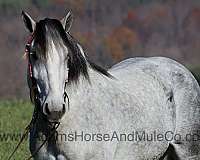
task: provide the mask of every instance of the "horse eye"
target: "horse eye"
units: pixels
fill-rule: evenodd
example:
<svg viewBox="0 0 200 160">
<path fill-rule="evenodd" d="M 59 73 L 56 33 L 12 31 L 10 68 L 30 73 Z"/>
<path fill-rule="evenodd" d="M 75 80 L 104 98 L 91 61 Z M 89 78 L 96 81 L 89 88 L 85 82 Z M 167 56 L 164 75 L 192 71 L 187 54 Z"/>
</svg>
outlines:
<svg viewBox="0 0 200 160">
<path fill-rule="evenodd" d="M 34 58 L 32 59 L 37 60 L 38 58 L 36 54 L 36 52 L 31 52 L 31 58 Z"/>
</svg>

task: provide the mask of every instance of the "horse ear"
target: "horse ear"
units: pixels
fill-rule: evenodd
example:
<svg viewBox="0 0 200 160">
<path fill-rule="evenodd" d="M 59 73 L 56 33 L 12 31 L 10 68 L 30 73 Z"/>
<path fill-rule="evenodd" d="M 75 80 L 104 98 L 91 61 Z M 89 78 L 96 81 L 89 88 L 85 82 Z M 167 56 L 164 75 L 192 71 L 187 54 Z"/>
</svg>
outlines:
<svg viewBox="0 0 200 160">
<path fill-rule="evenodd" d="M 66 32 L 70 32 L 69 31 L 72 25 L 73 19 L 73 14 L 72 16 L 71 12 L 67 12 L 69 13 L 61 20 L 61 24 L 62 24 L 64 29 L 65 29 Z"/>
<path fill-rule="evenodd" d="M 32 17 L 25 12 L 23 10 L 21 16 L 22 14 L 22 18 L 27 29 L 32 33 L 33 33 L 35 29 L 36 23 L 32 18 L 30 18 Z"/>
</svg>

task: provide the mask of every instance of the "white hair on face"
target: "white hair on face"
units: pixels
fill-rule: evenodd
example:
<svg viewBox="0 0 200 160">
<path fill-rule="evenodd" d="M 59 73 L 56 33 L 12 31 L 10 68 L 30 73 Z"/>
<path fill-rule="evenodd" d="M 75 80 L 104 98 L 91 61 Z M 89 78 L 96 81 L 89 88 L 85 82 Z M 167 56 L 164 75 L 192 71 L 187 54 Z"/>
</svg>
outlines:
<svg viewBox="0 0 200 160">
<path fill-rule="evenodd" d="M 67 48 L 66 47 L 62 48 L 60 47 L 56 47 L 55 43 L 51 39 L 49 48 L 50 47 L 48 56 L 49 56 L 47 60 L 48 64 L 48 70 L 49 76 L 51 80 L 51 88 L 55 91 L 53 92 L 57 92 L 58 96 L 60 92 L 63 88 L 63 83 L 57 83 L 61 80 L 66 78 L 64 76 L 63 74 L 65 69 L 66 69 L 64 64 L 60 61 L 64 58 L 60 58 L 65 56 L 64 55 L 63 53 L 66 52 Z"/>
</svg>

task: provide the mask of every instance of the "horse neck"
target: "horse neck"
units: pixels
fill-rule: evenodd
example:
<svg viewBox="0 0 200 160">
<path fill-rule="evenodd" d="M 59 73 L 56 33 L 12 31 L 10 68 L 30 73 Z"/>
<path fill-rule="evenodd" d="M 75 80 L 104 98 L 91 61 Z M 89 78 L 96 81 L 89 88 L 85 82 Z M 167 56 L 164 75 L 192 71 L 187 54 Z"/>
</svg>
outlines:
<svg viewBox="0 0 200 160">
<path fill-rule="evenodd" d="M 101 88 L 101 84 L 109 83 L 108 78 L 92 69 L 93 68 L 88 67 L 89 80 L 88 80 L 82 75 L 81 74 L 77 83 L 75 83 L 69 84 L 66 88 L 66 92 L 68 95 L 70 100 L 71 99 L 76 99 L 88 91 L 90 91 L 94 89 L 98 89 L 98 87 Z M 85 96 L 87 96 L 86 94 Z"/>
</svg>

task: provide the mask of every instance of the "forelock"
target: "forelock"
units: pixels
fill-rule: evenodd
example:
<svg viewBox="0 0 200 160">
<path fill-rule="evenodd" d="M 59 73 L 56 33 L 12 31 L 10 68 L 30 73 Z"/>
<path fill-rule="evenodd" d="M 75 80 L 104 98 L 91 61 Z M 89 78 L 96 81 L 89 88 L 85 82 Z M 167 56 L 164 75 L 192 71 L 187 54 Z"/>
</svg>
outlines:
<svg viewBox="0 0 200 160">
<path fill-rule="evenodd" d="M 47 57 L 48 51 L 47 53 L 48 42 L 49 44 L 48 40 L 51 39 L 55 44 L 57 43 L 61 43 L 61 41 L 65 40 L 67 36 L 62 26 L 62 25 L 59 20 L 46 18 L 44 20 L 40 20 L 36 25 L 36 29 L 34 33 L 35 40 L 35 44 L 36 48 L 40 50 L 39 54 L 38 56 L 46 59 Z"/>
</svg>

